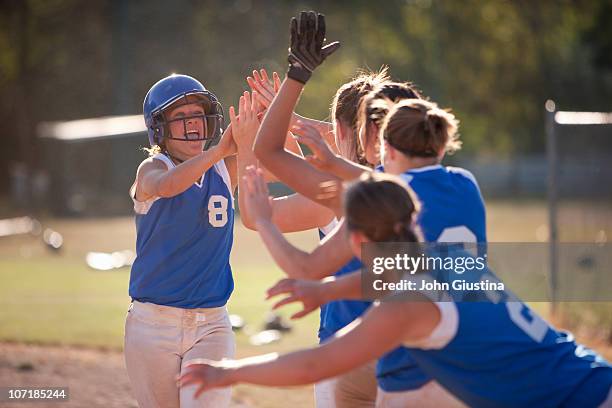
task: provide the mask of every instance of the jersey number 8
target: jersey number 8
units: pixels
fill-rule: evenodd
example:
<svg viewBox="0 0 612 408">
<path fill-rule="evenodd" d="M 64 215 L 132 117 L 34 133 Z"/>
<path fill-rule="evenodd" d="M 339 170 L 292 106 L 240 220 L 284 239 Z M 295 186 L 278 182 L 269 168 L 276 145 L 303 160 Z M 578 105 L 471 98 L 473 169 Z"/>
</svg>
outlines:
<svg viewBox="0 0 612 408">
<path fill-rule="evenodd" d="M 219 195 L 212 195 L 209 200 L 208 207 L 208 216 L 210 225 L 217 228 L 223 227 L 227 224 L 228 218 L 227 210 L 228 208 L 228 200 L 226 197 Z"/>
</svg>

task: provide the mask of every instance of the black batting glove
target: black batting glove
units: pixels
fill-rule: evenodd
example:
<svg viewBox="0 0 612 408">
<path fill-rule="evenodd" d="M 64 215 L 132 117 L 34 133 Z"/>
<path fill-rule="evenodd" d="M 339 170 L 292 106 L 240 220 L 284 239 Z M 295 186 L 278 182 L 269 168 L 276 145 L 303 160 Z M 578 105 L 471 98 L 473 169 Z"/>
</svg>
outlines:
<svg viewBox="0 0 612 408">
<path fill-rule="evenodd" d="M 307 82 L 315 68 L 322 64 L 325 59 L 340 47 L 340 43 L 336 41 L 323 46 L 326 31 L 324 15 L 316 13 L 313 11 L 308 12 L 302 11 L 297 19 L 292 17 L 290 27 L 290 44 L 288 60 L 289 62 L 288 77 L 304 84 Z"/>
</svg>

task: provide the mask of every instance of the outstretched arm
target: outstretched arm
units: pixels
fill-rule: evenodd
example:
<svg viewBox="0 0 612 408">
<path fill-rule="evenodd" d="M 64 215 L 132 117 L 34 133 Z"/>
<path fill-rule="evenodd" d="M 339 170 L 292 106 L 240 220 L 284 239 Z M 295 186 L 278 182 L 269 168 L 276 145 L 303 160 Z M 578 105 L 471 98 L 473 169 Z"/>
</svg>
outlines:
<svg viewBox="0 0 612 408">
<path fill-rule="evenodd" d="M 312 12 L 302 12 L 298 19 L 292 19 L 289 60 L 289 67 L 287 75 L 267 112 L 257 135 L 254 147 L 254 151 L 261 164 L 274 174 L 283 182 L 299 193 L 331 209 L 338 215 L 342 213 L 339 196 L 319 196 L 319 188 L 322 183 L 335 183 L 339 181 L 337 177 L 324 173 L 314 168 L 295 156 L 285 151 L 282 143 L 284 135 L 288 130 L 292 115 L 304 85 L 311 75 L 314 69 L 340 46 L 337 42 L 322 46 L 325 39 L 325 17 Z"/>
<path fill-rule="evenodd" d="M 231 127 L 225 131 L 219 144 L 182 163 L 171 169 L 167 169 L 165 165 L 158 160 L 150 158 L 144 161 L 139 167 L 137 174 L 137 178 L 135 195 L 137 200 L 144 201 L 153 197 L 173 197 L 185 191 L 195 182 L 201 178 L 204 173 L 216 163 L 221 160 L 236 153 L 236 146 L 233 140 Z"/>
<path fill-rule="evenodd" d="M 352 180 L 358 178 L 364 171 L 372 171 L 369 167 L 363 166 L 353 162 L 333 152 L 327 142 L 322 138 L 320 133 L 315 127 L 298 122 L 296 129 L 297 134 L 296 139 L 301 143 L 305 144 L 311 150 L 313 154 L 305 157 L 308 162 L 323 172 L 330 173 L 343 180 Z"/>
<path fill-rule="evenodd" d="M 196 383 L 198 387 L 197 395 L 207 389 L 241 383 L 247 383 L 270 386 L 288 386 L 314 383 L 352 370 L 400 345 L 404 341 L 426 338 L 438 324 L 440 317 L 439 311 L 433 303 L 425 301 L 411 303 L 409 308 L 402 301 L 385 302 L 371 308 L 362 318 L 355 321 L 338 333 L 334 339 L 320 346 L 279 356 L 275 354 L 234 361 L 216 363 L 197 361 L 190 364 L 181 378 L 181 387 Z"/>
<path fill-rule="evenodd" d="M 250 215 L 264 243 L 277 264 L 289 277 L 307 279 L 318 279 L 331 275 L 350 260 L 353 255 L 345 231 L 344 222 L 340 222 L 336 229 L 330 233 L 314 251 L 310 253 L 300 250 L 287 241 L 276 225 L 272 222 L 273 210 L 268 194 L 267 187 L 263 179 L 262 172 L 253 168 L 249 168 L 246 173 L 244 181 L 245 187 L 245 201 Z"/>
<path fill-rule="evenodd" d="M 329 209 L 299 194 L 294 194 L 287 196 L 277 197 L 272 200 L 272 217 L 271 222 L 283 233 L 288 233 L 302 231 L 324 227 L 331 223 L 334 218 L 334 213 Z M 244 204 L 241 208 L 241 219 L 244 226 L 249 229 L 253 230 L 257 230 L 257 226 L 251 219 L 248 214 L 248 207 Z"/>
<path fill-rule="evenodd" d="M 329 277 L 319 281 L 314 280 L 283 279 L 267 290 L 267 299 L 283 294 L 287 296 L 274 304 L 273 309 L 276 309 L 287 304 L 298 302 L 302 303 L 302 309 L 291 316 L 291 319 L 298 319 L 305 316 L 323 305 L 335 300 L 346 299 L 359 300 L 363 298 L 361 287 L 361 271 L 358 270 L 340 277 Z"/>
<path fill-rule="evenodd" d="M 279 91 L 267 112 L 259 129 L 253 149 L 261 164 L 277 177 L 281 181 L 302 195 L 331 209 L 337 215 L 341 215 L 341 205 L 338 197 L 321 199 L 319 195 L 321 183 L 339 182 L 338 177 L 319 171 L 297 156 L 284 150 L 284 136 L 288 129 L 291 115 L 304 85 L 287 77 L 283 82 Z"/>
</svg>

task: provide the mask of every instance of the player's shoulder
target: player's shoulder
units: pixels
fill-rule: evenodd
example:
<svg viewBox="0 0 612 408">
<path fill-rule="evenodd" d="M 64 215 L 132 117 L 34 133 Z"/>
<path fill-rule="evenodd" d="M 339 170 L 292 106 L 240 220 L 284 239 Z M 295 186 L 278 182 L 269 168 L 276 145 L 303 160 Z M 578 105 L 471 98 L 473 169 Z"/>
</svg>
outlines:
<svg viewBox="0 0 612 408">
<path fill-rule="evenodd" d="M 154 170 L 165 170 L 169 169 L 175 165 L 172 162 L 168 157 L 161 153 L 157 153 L 144 159 L 139 165 L 137 171 L 137 175 L 147 171 Z"/>
<path fill-rule="evenodd" d="M 478 187 L 478 183 L 473 173 L 466 169 L 460 167 L 448 166 L 447 165 L 446 169 L 448 173 L 454 175 L 458 177 L 464 178 L 470 181 L 477 187 Z"/>
</svg>

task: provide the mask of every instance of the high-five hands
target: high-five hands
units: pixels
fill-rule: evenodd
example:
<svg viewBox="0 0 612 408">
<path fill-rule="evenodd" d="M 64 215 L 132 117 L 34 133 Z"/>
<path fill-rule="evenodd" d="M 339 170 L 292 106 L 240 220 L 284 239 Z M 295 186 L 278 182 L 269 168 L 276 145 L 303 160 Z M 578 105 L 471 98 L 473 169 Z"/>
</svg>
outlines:
<svg viewBox="0 0 612 408">
<path fill-rule="evenodd" d="M 310 11 L 302 11 L 297 19 L 293 17 L 290 24 L 290 45 L 288 58 L 289 64 L 289 68 L 287 74 L 288 77 L 304 84 L 308 81 L 316 67 L 322 64 L 325 59 L 340 47 L 340 43 L 336 41 L 323 46 L 325 40 L 326 28 L 324 15 Z"/>
<path fill-rule="evenodd" d="M 257 93 L 257 99 L 263 110 L 268 109 L 279 89 L 281 85 L 281 81 L 277 72 L 273 72 L 271 81 L 266 70 L 261 68 L 259 71 L 253 69 L 252 76 L 247 76 L 246 80 L 253 93 Z"/>
</svg>

